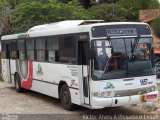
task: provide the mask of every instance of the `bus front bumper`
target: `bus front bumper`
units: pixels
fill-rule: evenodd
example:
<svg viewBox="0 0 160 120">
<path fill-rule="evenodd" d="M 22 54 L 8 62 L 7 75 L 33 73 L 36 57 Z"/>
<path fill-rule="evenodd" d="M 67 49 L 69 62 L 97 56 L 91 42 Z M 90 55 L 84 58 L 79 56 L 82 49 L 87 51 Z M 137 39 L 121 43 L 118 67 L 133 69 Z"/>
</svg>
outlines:
<svg viewBox="0 0 160 120">
<path fill-rule="evenodd" d="M 92 99 L 91 101 L 91 105 L 93 109 L 99 109 L 107 107 L 125 106 L 128 105 L 143 103 L 148 102 L 154 102 L 158 100 L 158 90 L 145 94 L 137 95 L 130 96 L 118 97 L 110 98 L 94 97 L 90 98 Z"/>
</svg>

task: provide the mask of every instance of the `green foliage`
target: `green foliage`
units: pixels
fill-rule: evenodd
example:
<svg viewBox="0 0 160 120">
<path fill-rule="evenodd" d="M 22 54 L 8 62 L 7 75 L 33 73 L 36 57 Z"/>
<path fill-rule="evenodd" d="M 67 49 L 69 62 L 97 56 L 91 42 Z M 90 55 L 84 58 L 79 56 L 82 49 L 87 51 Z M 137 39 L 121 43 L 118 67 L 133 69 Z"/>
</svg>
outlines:
<svg viewBox="0 0 160 120">
<path fill-rule="evenodd" d="M 5 6 L 9 6 L 7 1 L 5 0 L 0 0 L 0 9 L 1 9 Z M 1 12 L 1 11 L 0 10 L 0 12 Z"/>
<path fill-rule="evenodd" d="M 121 7 L 127 9 L 128 13 L 127 11 L 126 17 L 127 15 L 127 20 L 130 21 L 138 21 L 139 19 L 139 10 L 144 9 L 152 9 L 159 8 L 159 4 L 160 5 L 158 1 L 159 0 L 146 0 L 148 1 L 144 0 L 120 0 L 115 3 L 121 6 Z"/>
<path fill-rule="evenodd" d="M 153 28 L 155 34 L 160 38 L 160 17 L 156 18 L 152 24 L 152 28 Z"/>
<path fill-rule="evenodd" d="M 140 6 L 141 4 L 141 9 L 155 9 L 160 7 L 159 1 L 157 0 L 147 0 L 147 3 L 146 0 L 139 0 Z"/>
<path fill-rule="evenodd" d="M 126 14 L 128 22 L 129 21 L 138 21 L 138 15 L 139 17 L 138 13 L 139 15 L 140 5 L 139 0 L 120 0 L 115 4 L 118 4 L 123 8 L 127 9 L 127 14 Z"/>
<path fill-rule="evenodd" d="M 14 13 L 12 16 L 12 30 L 15 34 L 15 32 L 19 32 L 26 31 L 33 26 L 43 24 L 55 22 L 65 20 L 85 19 L 92 19 L 92 18 L 91 14 L 81 6 L 75 6 L 70 3 L 68 4 L 59 3 L 54 1 L 50 1 L 45 3 L 38 2 L 32 1 L 34 2 L 30 2 L 19 4 L 14 11 Z"/>
<path fill-rule="evenodd" d="M 75 6 L 81 6 L 81 4 L 79 0 L 70 0 L 72 1 L 68 2 L 68 5 Z"/>
<path fill-rule="evenodd" d="M 70 2 L 68 1 L 73 1 L 71 0 L 59 0 L 59 2 L 66 3 Z"/>
<path fill-rule="evenodd" d="M 126 21 L 126 17 L 125 19 L 127 11 L 126 9 L 121 7 L 117 4 L 113 5 L 115 4 L 100 4 L 102 5 L 98 5 L 91 8 L 90 10 L 93 15 L 95 19 L 99 19 L 104 20 L 108 22 L 122 21 Z"/>
</svg>

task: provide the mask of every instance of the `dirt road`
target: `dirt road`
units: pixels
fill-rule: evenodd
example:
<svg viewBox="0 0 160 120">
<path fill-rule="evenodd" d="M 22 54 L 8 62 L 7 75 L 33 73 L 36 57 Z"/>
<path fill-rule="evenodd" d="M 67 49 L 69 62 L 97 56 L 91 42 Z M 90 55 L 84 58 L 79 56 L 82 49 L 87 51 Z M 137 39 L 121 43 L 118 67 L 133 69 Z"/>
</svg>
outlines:
<svg viewBox="0 0 160 120">
<path fill-rule="evenodd" d="M 77 107 L 74 111 L 67 111 L 62 108 L 58 99 L 57 99 L 40 94 L 35 92 L 29 91 L 20 94 L 16 92 L 14 87 L 13 86 L 9 84 L 4 82 L 0 82 L 0 120 L 36 120 L 34 119 L 41 120 L 50 120 L 57 119 L 55 120 L 61 119 L 59 120 L 68 119 L 96 119 L 125 119 L 132 119 L 129 117 L 133 117 L 135 119 L 152 119 L 159 119 L 160 115 L 157 114 L 160 113 L 160 110 L 152 112 L 147 112 L 142 109 L 140 105 L 136 106 L 119 107 L 115 108 L 107 108 L 99 110 L 92 110 L 85 108 L 81 107 Z M 156 104 L 159 105 L 159 103 Z"/>
</svg>

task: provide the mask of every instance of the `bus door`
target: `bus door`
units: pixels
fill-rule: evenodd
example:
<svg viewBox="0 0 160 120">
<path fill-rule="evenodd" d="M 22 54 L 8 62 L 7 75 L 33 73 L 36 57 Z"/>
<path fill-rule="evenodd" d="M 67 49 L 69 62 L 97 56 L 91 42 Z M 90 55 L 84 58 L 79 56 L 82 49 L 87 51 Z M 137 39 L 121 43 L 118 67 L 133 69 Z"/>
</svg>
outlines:
<svg viewBox="0 0 160 120">
<path fill-rule="evenodd" d="M 88 41 L 79 41 L 78 44 L 78 49 L 79 53 L 78 51 L 79 57 L 78 55 L 79 65 L 82 65 L 82 78 L 81 76 L 82 80 L 81 82 L 82 86 L 82 90 L 83 88 L 82 92 L 84 104 L 89 105 L 90 105 L 90 101 L 89 97 L 90 99 L 89 90 L 89 73 L 88 69 L 89 71 L 88 64 L 89 64 L 88 61 Z"/>
<path fill-rule="evenodd" d="M 4 49 L 5 47 L 5 53 L 6 51 L 5 55 L 6 53 L 6 59 L 2 61 L 2 73 L 4 81 L 9 82 L 10 84 L 11 80 L 11 71 L 10 60 L 10 56 L 11 48 L 10 43 L 6 43 Z"/>
</svg>

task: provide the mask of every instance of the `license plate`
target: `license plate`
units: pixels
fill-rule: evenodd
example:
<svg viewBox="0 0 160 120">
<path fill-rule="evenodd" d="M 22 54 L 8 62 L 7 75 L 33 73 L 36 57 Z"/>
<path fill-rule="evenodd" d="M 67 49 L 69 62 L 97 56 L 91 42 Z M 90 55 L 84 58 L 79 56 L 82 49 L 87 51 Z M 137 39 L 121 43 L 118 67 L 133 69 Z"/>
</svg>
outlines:
<svg viewBox="0 0 160 120">
<path fill-rule="evenodd" d="M 147 95 L 147 97 L 145 98 L 149 99 L 153 99 L 157 98 L 157 94 L 150 94 L 152 95 Z"/>
</svg>

